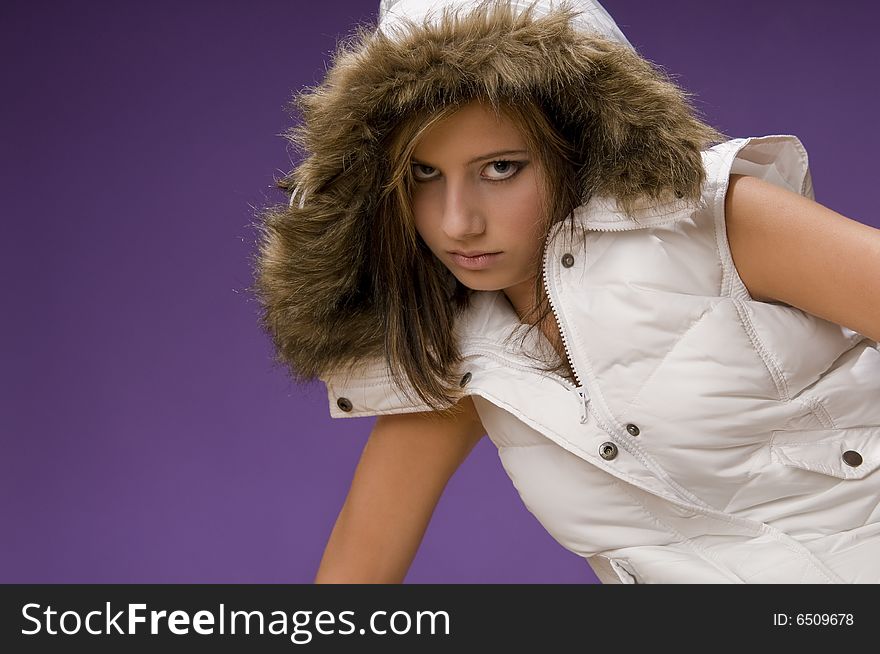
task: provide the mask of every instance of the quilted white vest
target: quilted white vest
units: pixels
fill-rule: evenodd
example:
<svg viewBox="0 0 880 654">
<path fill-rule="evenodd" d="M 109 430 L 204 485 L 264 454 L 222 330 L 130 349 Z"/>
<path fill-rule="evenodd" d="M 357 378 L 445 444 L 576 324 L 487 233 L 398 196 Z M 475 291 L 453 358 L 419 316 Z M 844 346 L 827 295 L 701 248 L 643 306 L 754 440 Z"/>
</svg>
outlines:
<svg viewBox="0 0 880 654">
<path fill-rule="evenodd" d="M 785 304 L 753 301 L 734 267 L 726 237 L 724 199 L 731 173 L 753 175 L 813 198 L 806 151 L 793 135 L 728 140 L 702 153 L 707 175 L 700 203 L 677 202 L 640 208 L 635 221 L 618 212 L 609 198 L 597 198 L 575 211 L 575 218 L 588 228 L 586 242 L 567 242 L 568 230 L 557 229 L 548 236 L 543 277 L 578 384 L 537 370 L 523 350 L 552 348 L 539 329 L 521 346 L 516 336 L 525 329 L 501 291 L 477 292 L 456 326 L 466 364 L 461 376 L 505 469 L 527 507 L 561 545 L 585 558 L 603 583 L 878 583 L 880 578 L 880 351 L 874 340 Z M 381 363 L 367 363 L 354 375 L 325 377 L 332 417 L 351 417 L 428 410 L 403 398 Z"/>
</svg>

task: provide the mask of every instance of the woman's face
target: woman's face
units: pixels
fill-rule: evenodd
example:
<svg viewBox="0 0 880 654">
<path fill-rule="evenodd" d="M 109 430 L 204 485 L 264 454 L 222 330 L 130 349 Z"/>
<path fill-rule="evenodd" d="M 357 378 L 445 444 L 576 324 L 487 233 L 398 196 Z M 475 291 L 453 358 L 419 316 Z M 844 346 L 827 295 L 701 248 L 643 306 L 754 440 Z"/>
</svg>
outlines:
<svg viewBox="0 0 880 654">
<path fill-rule="evenodd" d="M 527 303 L 539 270 L 544 234 L 541 195 L 543 173 L 537 160 L 527 149 L 525 141 L 514 123 L 504 116 L 497 116 L 482 103 L 472 102 L 430 128 L 417 143 L 411 162 L 415 184 L 412 201 L 417 231 L 430 249 L 464 286 L 477 290 L 504 290 L 519 313 Z M 483 253 L 489 254 L 471 258 L 464 256 Z"/>
</svg>

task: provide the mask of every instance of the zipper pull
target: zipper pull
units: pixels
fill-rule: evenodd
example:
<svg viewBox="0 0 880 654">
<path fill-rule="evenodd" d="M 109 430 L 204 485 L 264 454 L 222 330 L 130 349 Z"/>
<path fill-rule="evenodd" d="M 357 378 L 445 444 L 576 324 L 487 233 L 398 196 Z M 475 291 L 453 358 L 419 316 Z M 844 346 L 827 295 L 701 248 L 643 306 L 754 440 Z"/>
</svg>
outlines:
<svg viewBox="0 0 880 654">
<path fill-rule="evenodd" d="M 587 421 L 588 415 L 588 410 L 587 405 L 589 401 L 589 397 L 584 386 L 579 386 L 574 389 L 579 397 L 581 408 L 580 423 L 584 425 Z"/>
</svg>

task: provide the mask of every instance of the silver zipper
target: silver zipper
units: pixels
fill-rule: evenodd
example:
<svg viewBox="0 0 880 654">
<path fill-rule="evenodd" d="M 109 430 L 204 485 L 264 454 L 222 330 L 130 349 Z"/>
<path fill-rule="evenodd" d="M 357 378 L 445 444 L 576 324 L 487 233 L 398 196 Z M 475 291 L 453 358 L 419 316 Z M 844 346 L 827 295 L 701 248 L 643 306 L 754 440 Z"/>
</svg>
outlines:
<svg viewBox="0 0 880 654">
<path fill-rule="evenodd" d="M 545 373 L 548 378 L 560 384 L 577 395 L 581 410 L 580 417 L 580 424 L 586 423 L 588 416 L 588 409 L 589 397 L 583 385 L 576 385 L 560 375 L 549 373 Z M 480 354 L 492 358 L 496 358 L 503 361 L 506 366 L 531 373 L 535 370 L 506 358 L 489 349 L 482 347 L 473 347 L 464 355 Z"/>
<path fill-rule="evenodd" d="M 580 424 L 584 424 L 587 422 L 588 414 L 588 406 L 589 398 L 586 392 L 586 390 L 583 386 L 579 386 L 575 389 L 580 399 L 581 405 Z"/>
<path fill-rule="evenodd" d="M 578 395 L 580 407 L 580 424 L 585 424 L 588 417 L 588 407 L 589 397 L 574 365 L 569 349 L 565 333 L 550 290 L 547 273 L 547 268 L 550 248 L 549 246 L 553 233 L 551 229 L 546 238 L 544 252 L 542 270 L 542 279 L 550 307 L 553 313 L 564 351 L 571 371 L 576 381 L 576 385 L 561 377 L 559 378 Z"/>
<path fill-rule="evenodd" d="M 547 269 L 550 248 L 549 247 L 550 240 L 553 235 L 553 230 L 549 231 L 545 243 L 542 270 L 542 279 L 544 287 L 558 330 L 570 369 L 575 378 L 577 387 L 581 388 L 582 384 L 579 376 L 574 366 L 569 350 L 566 336 L 561 324 L 560 317 L 554 304 L 548 280 Z"/>
</svg>

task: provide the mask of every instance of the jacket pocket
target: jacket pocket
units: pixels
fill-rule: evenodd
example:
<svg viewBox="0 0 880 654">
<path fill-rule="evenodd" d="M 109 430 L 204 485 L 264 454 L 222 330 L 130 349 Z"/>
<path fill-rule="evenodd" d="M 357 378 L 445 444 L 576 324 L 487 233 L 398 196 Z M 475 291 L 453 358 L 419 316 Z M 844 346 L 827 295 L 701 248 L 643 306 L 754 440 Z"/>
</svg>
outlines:
<svg viewBox="0 0 880 654">
<path fill-rule="evenodd" d="M 838 429 L 792 430 L 773 430 L 770 445 L 770 459 L 782 464 L 824 474 L 842 479 L 861 479 L 880 466 L 880 425 L 873 425 Z"/>
</svg>

